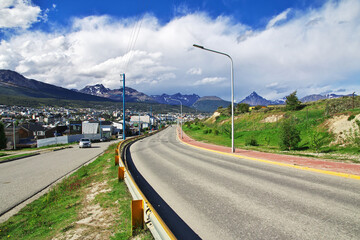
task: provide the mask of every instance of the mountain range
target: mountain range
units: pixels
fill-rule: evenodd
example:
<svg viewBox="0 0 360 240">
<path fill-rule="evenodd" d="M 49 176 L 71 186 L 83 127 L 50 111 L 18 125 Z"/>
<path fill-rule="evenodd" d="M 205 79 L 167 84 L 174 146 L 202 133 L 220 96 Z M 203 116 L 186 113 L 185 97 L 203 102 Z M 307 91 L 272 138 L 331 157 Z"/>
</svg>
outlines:
<svg viewBox="0 0 360 240">
<path fill-rule="evenodd" d="M 123 88 L 118 89 L 114 89 L 112 90 L 108 88 L 106 88 L 101 84 L 97 84 L 92 86 L 88 86 L 78 91 L 82 93 L 96 96 L 106 98 L 117 101 L 122 101 L 123 99 Z M 156 103 L 157 101 L 145 94 L 134 89 L 129 87 L 125 87 L 125 101 L 128 102 L 139 102 Z"/>
<path fill-rule="evenodd" d="M 71 90 L 45 83 L 32 79 L 28 79 L 15 71 L 7 70 L 0 70 L 0 93 L 4 95 L 19 96 L 42 98 L 49 98 L 73 100 L 94 101 L 112 101 L 117 102 L 122 100 L 123 89 L 109 89 L 100 84 L 88 86 L 80 90 L 73 89 Z M 197 94 L 185 95 L 178 93 L 171 95 L 166 94 L 149 96 L 130 87 L 125 87 L 125 99 L 127 102 L 148 103 L 158 103 L 172 105 L 180 105 L 180 101 L 185 106 L 191 107 L 200 111 L 211 112 L 215 111 L 219 106 L 226 107 L 231 103 L 215 96 L 209 96 L 201 97 Z M 286 97 L 274 101 L 263 98 L 254 91 L 239 103 L 246 103 L 252 106 L 260 105 L 264 106 L 273 105 L 285 104 Z M 317 94 L 313 94 L 300 99 L 301 102 L 318 101 L 316 100 L 335 98 L 350 95 L 343 95 L 329 94 L 323 95 Z"/>
<path fill-rule="evenodd" d="M 0 70 L 0 93 L 3 95 L 20 96 L 42 98 L 47 98 L 64 99 L 73 100 L 96 101 L 112 101 L 109 99 L 105 98 L 73 91 L 68 89 L 56 86 L 35 80 L 26 78 L 20 74 L 14 71 L 8 70 Z"/>
</svg>

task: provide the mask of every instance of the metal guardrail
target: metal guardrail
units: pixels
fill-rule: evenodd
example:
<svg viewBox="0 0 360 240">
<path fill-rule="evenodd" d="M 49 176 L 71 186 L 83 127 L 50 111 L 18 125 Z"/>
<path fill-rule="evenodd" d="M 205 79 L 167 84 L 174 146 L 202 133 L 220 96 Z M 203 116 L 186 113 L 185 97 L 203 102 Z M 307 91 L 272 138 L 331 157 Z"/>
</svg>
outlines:
<svg viewBox="0 0 360 240">
<path fill-rule="evenodd" d="M 133 201 L 137 201 L 141 200 L 143 203 L 143 220 L 146 225 L 151 232 L 153 236 L 156 240 L 168 240 L 177 239 L 150 203 L 137 185 L 128 169 L 126 158 L 126 151 L 128 146 L 132 143 L 145 137 L 153 135 L 158 132 L 154 132 L 149 134 L 127 139 L 119 144 L 117 149 L 118 159 L 118 163 L 115 156 L 115 164 L 119 166 L 119 177 L 118 175 L 120 181 L 121 179 L 120 175 L 123 176 L 123 179 L 127 186 L 133 199 Z M 120 172 L 124 171 L 122 174 Z M 134 218 L 132 215 L 132 219 Z"/>
</svg>

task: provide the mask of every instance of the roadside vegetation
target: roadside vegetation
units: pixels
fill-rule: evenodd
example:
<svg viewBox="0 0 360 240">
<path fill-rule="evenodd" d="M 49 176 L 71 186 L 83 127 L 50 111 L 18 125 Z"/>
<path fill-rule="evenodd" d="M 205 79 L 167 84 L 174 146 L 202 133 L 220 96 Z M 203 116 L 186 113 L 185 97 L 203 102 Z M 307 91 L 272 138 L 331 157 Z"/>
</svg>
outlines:
<svg viewBox="0 0 360 240">
<path fill-rule="evenodd" d="M 79 144 L 76 142 L 72 143 L 64 144 L 56 144 L 42 147 L 38 148 L 25 148 L 13 150 L 0 150 L 0 162 L 3 161 L 26 157 L 33 156 L 45 151 L 54 151 L 72 147 L 74 145 Z"/>
<path fill-rule="evenodd" d="M 340 160 L 349 160 L 353 162 L 360 163 L 360 97 L 345 97 L 337 99 L 329 99 L 303 104 L 296 98 L 296 91 L 287 97 L 287 104 L 283 106 L 273 106 L 267 107 L 257 106 L 253 109 L 249 110 L 250 105 L 242 103 L 235 106 L 235 110 L 234 139 L 235 147 L 240 148 L 257 150 L 271 152 L 328 158 Z M 231 146 L 231 105 L 227 108 L 220 108 L 215 112 L 213 116 L 203 121 L 197 120 L 185 123 L 183 128 L 188 135 L 197 140 L 227 146 Z"/>
<path fill-rule="evenodd" d="M 131 224 L 131 212 L 130 207 L 131 197 L 124 182 L 118 182 L 117 177 L 117 168 L 114 164 L 114 152 L 117 144 L 112 144 L 104 154 L 88 165 L 82 167 L 77 171 L 57 184 L 46 194 L 26 206 L 18 213 L 5 222 L 0 224 L 0 239 L 132 239 Z M 143 231 L 138 233 L 135 239 L 154 239 L 149 231 Z"/>
</svg>

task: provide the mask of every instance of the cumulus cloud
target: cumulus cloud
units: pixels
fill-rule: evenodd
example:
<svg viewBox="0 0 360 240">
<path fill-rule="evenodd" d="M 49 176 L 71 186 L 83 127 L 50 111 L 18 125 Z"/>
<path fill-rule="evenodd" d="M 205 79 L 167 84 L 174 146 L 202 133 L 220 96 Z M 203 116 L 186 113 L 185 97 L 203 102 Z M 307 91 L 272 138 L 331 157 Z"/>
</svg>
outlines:
<svg viewBox="0 0 360 240">
<path fill-rule="evenodd" d="M 213 85 L 224 81 L 225 79 L 226 81 L 226 78 L 220 77 L 212 77 L 210 78 L 204 78 L 200 80 L 195 82 L 194 84 L 195 86 L 202 85 Z"/>
<path fill-rule="evenodd" d="M 24 29 L 28 28 L 32 24 L 38 21 L 41 11 L 40 7 L 31 5 L 31 1 L 27 0 L 1 0 L 0 5 L 0 28 L 20 28 Z"/>
<path fill-rule="evenodd" d="M 265 29 L 254 29 L 226 16 L 211 18 L 205 13 L 200 12 L 184 14 L 176 17 L 166 24 L 160 24 L 157 18 L 151 15 L 145 15 L 142 20 L 141 28 L 134 48 L 129 50 L 130 37 L 137 23 L 137 19 L 115 19 L 110 16 L 91 16 L 74 19 L 70 29 L 54 32 L 26 31 L 0 42 L 0 68 L 16 70 L 28 77 L 65 87 L 79 89 L 92 84 L 101 83 L 110 88 L 120 88 L 120 73 L 126 72 L 127 85 L 148 94 L 177 93 L 196 93 L 202 96 L 215 95 L 230 100 L 230 60 L 224 56 L 191 47 L 195 43 L 216 50 L 228 53 L 234 59 L 235 83 L 235 99 L 240 100 L 254 91 L 269 99 L 278 99 L 296 90 L 299 96 L 339 89 L 350 91 L 360 91 L 359 85 L 354 82 L 360 75 L 360 2 L 356 0 L 343 0 L 341 1 L 330 1 L 320 8 L 301 11 L 294 9 L 286 10 L 270 20 Z M 129 59 L 128 69 L 124 67 Z M 198 77 L 202 75 L 207 78 Z"/>
<path fill-rule="evenodd" d="M 187 73 L 187 74 L 192 75 L 201 75 L 202 73 L 202 69 L 200 68 L 192 68 L 188 70 Z"/>
</svg>

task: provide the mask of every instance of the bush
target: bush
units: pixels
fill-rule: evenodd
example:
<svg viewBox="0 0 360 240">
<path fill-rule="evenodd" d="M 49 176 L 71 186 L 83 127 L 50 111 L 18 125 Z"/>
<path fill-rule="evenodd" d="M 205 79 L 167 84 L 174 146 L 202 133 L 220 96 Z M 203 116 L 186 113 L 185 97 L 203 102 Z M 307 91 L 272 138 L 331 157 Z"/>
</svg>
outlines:
<svg viewBox="0 0 360 240">
<path fill-rule="evenodd" d="M 252 137 L 246 139 L 245 141 L 245 145 L 248 146 L 256 146 L 260 145 L 258 144 L 256 139 L 252 136 Z"/>
<path fill-rule="evenodd" d="M 220 134 L 219 133 L 219 132 L 216 128 L 214 131 L 215 136 L 216 135 Z"/>
<path fill-rule="evenodd" d="M 325 143 L 326 138 L 325 134 L 323 134 L 317 131 L 315 131 L 311 136 L 310 146 L 313 150 L 314 148 L 317 154 L 318 153 L 320 149 Z"/>
<path fill-rule="evenodd" d="M 254 110 L 258 110 L 262 109 L 262 105 L 256 105 L 254 108 Z"/>
<path fill-rule="evenodd" d="M 239 113 L 244 113 L 249 112 L 249 109 L 250 105 L 245 103 L 240 103 L 236 105 L 236 111 Z"/>
<path fill-rule="evenodd" d="M 355 117 L 355 115 L 350 115 L 347 120 L 350 121 L 354 119 Z"/>
<path fill-rule="evenodd" d="M 208 134 L 212 132 L 212 129 L 204 129 L 203 132 L 204 134 Z"/>
<path fill-rule="evenodd" d="M 300 135 L 300 131 L 298 130 L 294 120 L 292 119 L 284 119 L 280 128 L 280 148 L 283 150 L 288 150 L 295 149 L 297 148 L 298 144 L 301 140 Z"/>
</svg>

